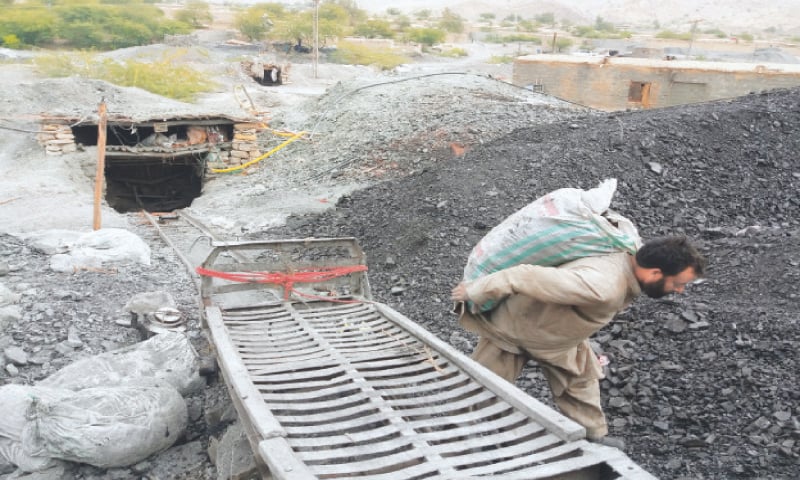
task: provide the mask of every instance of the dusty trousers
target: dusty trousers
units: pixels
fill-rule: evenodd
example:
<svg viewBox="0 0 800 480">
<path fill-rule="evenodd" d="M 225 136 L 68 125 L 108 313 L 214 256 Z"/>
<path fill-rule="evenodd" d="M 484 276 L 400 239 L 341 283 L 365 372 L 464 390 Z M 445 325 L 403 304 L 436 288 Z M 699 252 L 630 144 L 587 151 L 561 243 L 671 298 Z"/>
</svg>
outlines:
<svg viewBox="0 0 800 480">
<path fill-rule="evenodd" d="M 482 335 L 472 355 L 474 360 L 513 384 L 521 373 L 527 362 L 531 359 L 536 360 L 548 381 L 556 405 L 563 414 L 586 428 L 588 438 L 599 438 L 608 434 L 607 422 L 601 406 L 599 381 L 594 374 L 595 368 L 583 368 L 586 375 L 576 376 L 541 359 L 537 359 L 526 352 L 512 353 L 499 347 Z M 597 361 L 587 341 L 577 347 L 585 355 L 578 355 L 588 361 Z"/>
</svg>

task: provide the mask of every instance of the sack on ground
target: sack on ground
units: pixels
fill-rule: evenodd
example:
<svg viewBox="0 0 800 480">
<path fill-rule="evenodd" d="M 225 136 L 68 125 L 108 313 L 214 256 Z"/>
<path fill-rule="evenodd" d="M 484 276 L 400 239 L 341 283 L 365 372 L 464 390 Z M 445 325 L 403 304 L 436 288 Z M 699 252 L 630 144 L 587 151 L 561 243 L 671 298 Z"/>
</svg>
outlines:
<svg viewBox="0 0 800 480">
<path fill-rule="evenodd" d="M 637 230 L 631 221 L 609 208 L 617 185 L 616 179 L 607 179 L 596 188 L 588 190 L 565 188 L 548 193 L 513 214 L 491 230 L 473 249 L 468 258 L 463 277 L 465 281 L 471 281 L 506 268 L 522 264 L 555 266 L 584 257 L 625 251 L 634 254 L 642 243 Z M 491 301 L 476 307 L 481 311 L 487 311 L 495 306 Z"/>
<path fill-rule="evenodd" d="M 187 407 L 181 394 L 171 386 L 165 384 L 159 387 L 121 387 L 91 388 L 75 392 L 41 387 L 28 387 L 31 401 L 27 414 L 27 421 L 22 432 L 22 444 L 24 453 L 29 456 L 43 458 L 54 458 L 93 465 L 102 468 L 122 467 L 137 463 L 170 447 L 184 432 L 188 423 Z M 56 390 L 61 393 L 57 395 L 41 390 Z"/>
<path fill-rule="evenodd" d="M 156 384 L 165 381 L 178 390 L 181 394 L 186 395 L 202 388 L 205 380 L 199 375 L 199 362 L 197 354 L 189 341 L 183 334 L 174 332 L 163 332 L 145 341 L 74 362 L 37 383 L 42 386 L 80 390 L 88 387 Z"/>
</svg>

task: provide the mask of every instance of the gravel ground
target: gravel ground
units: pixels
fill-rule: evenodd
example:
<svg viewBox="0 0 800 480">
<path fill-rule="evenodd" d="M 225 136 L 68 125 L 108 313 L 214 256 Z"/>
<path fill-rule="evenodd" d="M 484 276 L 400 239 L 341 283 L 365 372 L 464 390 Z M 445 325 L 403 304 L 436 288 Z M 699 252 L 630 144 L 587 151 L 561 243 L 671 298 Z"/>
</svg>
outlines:
<svg viewBox="0 0 800 480">
<path fill-rule="evenodd" d="M 459 279 L 470 249 L 493 225 L 542 194 L 560 187 L 590 188 L 609 176 L 620 180 L 613 207 L 636 222 L 645 237 L 682 232 L 696 239 L 710 261 L 709 278 L 682 297 L 639 301 L 594 338 L 612 360 L 609 378 L 603 382 L 603 395 L 613 434 L 625 438 L 632 459 L 660 478 L 796 478 L 799 450 L 797 359 L 798 213 L 800 90 L 755 94 L 742 99 L 654 111 L 602 114 L 513 87 L 495 79 L 509 73 L 494 65 L 455 64 L 442 66 L 418 65 L 394 76 L 348 70 L 337 82 L 314 84 L 329 92 L 318 97 L 306 84 L 308 65 L 293 66 L 295 88 L 287 84 L 285 103 L 277 91 L 252 91 L 257 103 L 270 106 L 273 126 L 311 132 L 309 140 L 285 149 L 247 174 L 212 177 L 191 210 L 232 238 L 248 238 L 351 235 L 357 237 L 369 258 L 370 280 L 375 296 L 467 354 L 475 343 L 449 312 L 449 291 Z M 196 296 L 182 266 L 171 257 L 134 214 L 120 219 L 153 247 L 152 266 L 119 265 L 107 270 L 59 274 L 48 271 L 48 258 L 19 236 L 0 236 L 0 283 L 19 295 L 19 317 L 7 322 L 0 336 L 0 347 L 23 347 L 32 361 L 0 372 L 0 382 L 33 383 L 73 360 L 137 341 L 134 332 L 115 325 L 128 298 L 141 291 L 168 290 L 189 319 L 191 337 L 201 353 L 206 350 L 198 328 Z M 104 470 L 70 464 L 62 478 L 218 478 L 205 450 L 229 423 L 227 395 L 213 376 L 204 394 L 189 399 L 192 427 L 180 445 L 133 468 Z M 24 133 L 0 132 L 12 150 L 0 154 L 4 168 L 21 168 L 36 179 L 44 155 Z M 534 365 L 522 375 L 517 385 L 533 396 L 547 402 L 550 393 Z M 68 175 L 62 193 L 91 198 L 91 182 Z M 16 205 L 15 216 L 26 215 L 31 206 L 9 189 L 0 206 Z M 72 352 L 59 345 L 76 334 L 83 344 Z M 36 85 L 24 85 L 25 98 L 35 100 Z M 7 90 L 0 105 L 17 108 Z M 176 462 L 175 453 L 190 452 L 191 461 Z M 50 215 L 55 225 L 65 215 Z"/>
</svg>

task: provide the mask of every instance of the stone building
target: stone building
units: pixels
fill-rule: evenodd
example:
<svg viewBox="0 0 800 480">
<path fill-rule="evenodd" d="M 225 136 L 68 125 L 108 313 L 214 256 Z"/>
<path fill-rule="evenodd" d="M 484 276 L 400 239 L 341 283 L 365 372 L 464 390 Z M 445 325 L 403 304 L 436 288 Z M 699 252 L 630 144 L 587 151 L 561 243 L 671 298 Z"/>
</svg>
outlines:
<svg viewBox="0 0 800 480">
<path fill-rule="evenodd" d="M 609 111 L 663 107 L 731 98 L 757 92 L 800 85 L 800 64 L 764 64 L 712 62 L 599 56 L 531 55 L 517 58 L 513 65 L 513 84 L 551 95 L 561 99 L 602 110 Z"/>
</svg>

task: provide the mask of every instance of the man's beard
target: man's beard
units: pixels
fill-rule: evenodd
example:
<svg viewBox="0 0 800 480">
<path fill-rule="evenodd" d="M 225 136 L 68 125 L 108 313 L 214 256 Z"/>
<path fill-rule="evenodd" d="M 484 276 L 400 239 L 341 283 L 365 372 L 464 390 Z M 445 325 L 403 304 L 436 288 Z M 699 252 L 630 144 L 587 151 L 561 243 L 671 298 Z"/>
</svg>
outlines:
<svg viewBox="0 0 800 480">
<path fill-rule="evenodd" d="M 664 289 L 665 281 L 665 277 L 663 277 L 659 280 L 654 282 L 644 283 L 640 283 L 640 286 L 643 292 L 648 296 L 652 298 L 661 298 L 667 295 L 667 293 Z"/>
</svg>

